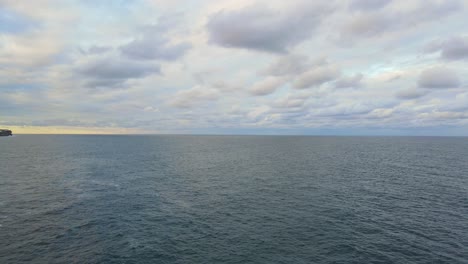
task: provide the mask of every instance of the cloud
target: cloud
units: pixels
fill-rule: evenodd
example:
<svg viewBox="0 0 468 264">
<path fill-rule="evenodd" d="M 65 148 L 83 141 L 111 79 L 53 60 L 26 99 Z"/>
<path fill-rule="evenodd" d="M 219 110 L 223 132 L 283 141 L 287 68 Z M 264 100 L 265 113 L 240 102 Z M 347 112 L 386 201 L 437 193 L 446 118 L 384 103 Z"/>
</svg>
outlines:
<svg viewBox="0 0 468 264">
<path fill-rule="evenodd" d="M 6 7 L 4 7 L 0 3 L 0 33 L 12 34 L 16 34 L 25 32 L 35 28 L 39 27 L 40 22 L 32 19 Z"/>
<path fill-rule="evenodd" d="M 112 87 L 118 85 L 120 85 L 129 79 L 136 79 L 143 78 L 152 74 L 159 74 L 160 70 L 159 65 L 154 64 L 128 60 L 112 57 L 103 57 L 99 58 L 94 58 L 79 65 L 77 70 L 78 74 L 86 78 L 88 82 L 88 86 L 95 87 Z"/>
<path fill-rule="evenodd" d="M 419 21 L 424 21 L 437 20 L 439 19 L 460 11 L 463 10 L 464 6 L 463 2 L 459 0 L 422 0 L 424 1 L 419 1 L 419 5 L 407 12 L 413 14 L 413 17 L 405 18 L 411 22 L 416 23 Z"/>
<path fill-rule="evenodd" d="M 207 25 L 207 29 L 209 34 L 210 42 L 228 48 L 239 48 L 276 53 L 284 53 L 289 49 L 308 39 L 312 36 L 313 31 L 320 23 L 323 16 L 329 12 L 329 8 L 324 5 L 296 3 L 296 8 L 281 10 L 276 10 L 263 5 L 255 5 L 232 11 L 222 10 L 210 16 Z"/>
<path fill-rule="evenodd" d="M 413 88 L 411 89 L 407 89 L 398 91 L 395 95 L 398 99 L 414 99 L 419 98 L 427 94 L 428 92 L 422 89 Z"/>
<path fill-rule="evenodd" d="M 328 66 L 322 67 L 315 68 L 304 73 L 298 76 L 294 83 L 294 88 L 301 89 L 309 88 L 315 86 L 320 86 L 320 85 L 334 80 L 340 76 L 340 71 L 335 67 Z"/>
<path fill-rule="evenodd" d="M 310 60 L 308 56 L 302 55 L 288 54 L 281 57 L 268 66 L 263 72 L 265 75 L 279 76 L 296 75 L 302 73 L 310 68 L 327 64 L 326 57 L 320 57 L 312 61 Z"/>
<path fill-rule="evenodd" d="M 362 85 L 361 82 L 363 78 L 363 74 L 359 73 L 356 74 L 352 76 L 346 76 L 342 77 L 335 82 L 335 87 L 338 88 L 356 88 L 361 86 Z"/>
<path fill-rule="evenodd" d="M 62 40 L 57 40 L 58 36 L 54 33 L 50 32 L 34 32 L 18 35 L 9 35 L 1 36 L 2 38 L 0 44 L 0 64 L 7 64 L 11 66 L 30 66 L 35 68 L 37 67 L 51 64 L 54 60 L 62 51 L 63 45 Z"/>
<path fill-rule="evenodd" d="M 198 85 L 186 90 L 178 91 L 173 98 L 169 102 L 170 105 L 179 108 L 190 108 L 199 105 L 200 103 L 217 100 L 219 97 L 219 91 L 215 89 Z"/>
<path fill-rule="evenodd" d="M 457 74 L 454 70 L 447 68 L 438 66 L 440 67 L 435 67 L 425 70 L 420 74 L 418 82 L 418 86 L 422 88 L 440 89 L 443 88 L 456 88 L 460 86 L 460 82 L 459 78 Z"/>
<path fill-rule="evenodd" d="M 167 61 L 175 60 L 181 57 L 191 48 L 191 44 L 186 42 L 173 44 L 169 42 L 166 38 L 156 35 L 148 36 L 131 42 L 121 47 L 120 46 L 121 53 L 131 59 L 142 60 L 169 60 Z"/>
<path fill-rule="evenodd" d="M 443 1 L 437 0 L 427 0 L 423 1 L 417 1 L 405 5 L 394 1 L 395 5 L 391 5 L 387 8 L 381 8 L 377 10 L 372 10 L 373 8 L 368 8 L 368 12 L 363 12 L 350 16 L 345 20 L 341 29 L 341 36 L 343 40 L 358 38 L 366 38 L 377 37 L 388 32 L 399 32 L 412 28 L 421 24 L 433 22 L 442 19 L 463 9 L 463 4 L 458 0 L 447 0 Z M 363 7 L 380 4 L 373 1 L 357 1 L 357 6 Z"/>
<path fill-rule="evenodd" d="M 349 5 L 350 10 L 351 9 L 358 10 L 371 10 L 378 9 L 382 8 L 390 3 L 393 0 L 352 0 Z"/>
<path fill-rule="evenodd" d="M 266 106 L 257 106 L 250 110 L 246 115 L 248 118 L 254 121 L 259 121 L 263 118 L 264 118 L 266 114 L 268 114 L 271 109 L 270 107 Z"/>
<path fill-rule="evenodd" d="M 277 108 L 285 108 L 289 109 L 294 108 L 302 108 L 307 100 L 307 98 L 295 96 L 287 96 L 287 97 L 276 100 L 272 105 Z"/>
<path fill-rule="evenodd" d="M 468 59 L 468 36 L 456 36 L 443 40 L 435 41 L 429 44 L 426 48 L 426 52 L 440 52 L 441 58 L 448 60 L 455 60 Z"/>
<path fill-rule="evenodd" d="M 273 77 L 269 77 L 264 80 L 258 82 L 253 85 L 249 90 L 250 93 L 257 96 L 262 96 L 270 94 L 276 91 L 280 86 L 284 84 L 284 80 L 281 78 Z"/>
<path fill-rule="evenodd" d="M 5 64 L 11 67 L 31 67 L 29 71 L 32 69 L 36 70 L 54 63 L 58 57 L 63 56 L 65 47 L 69 43 L 69 39 L 65 35 L 69 30 L 71 23 L 75 22 L 76 17 L 73 10 L 65 8 L 62 4 L 52 5 L 50 1 L 33 1 L 26 4 L 17 1 L 5 0 L 0 2 L 0 65 Z"/>
<path fill-rule="evenodd" d="M 388 108 L 379 108 L 372 110 L 369 114 L 370 117 L 375 118 L 386 118 L 390 117 L 394 113 L 394 109 Z"/>
<path fill-rule="evenodd" d="M 353 17 L 351 21 L 347 22 L 342 31 L 342 34 L 349 37 L 355 37 L 353 36 L 362 37 L 370 37 L 375 36 L 390 29 L 393 25 L 392 17 L 375 13 L 364 13 L 354 17 Z"/>
<path fill-rule="evenodd" d="M 192 46 L 188 41 L 177 42 L 171 41 L 168 35 L 169 28 L 175 26 L 176 22 L 174 22 L 169 18 L 165 17 L 161 19 L 157 25 L 148 25 L 142 28 L 139 36 L 130 42 L 120 47 L 120 50 L 125 57 L 137 60 L 165 60 L 170 61 L 175 60 L 183 56 Z"/>
<path fill-rule="evenodd" d="M 236 92 L 242 90 L 242 85 L 239 83 L 228 83 L 224 81 L 220 80 L 217 80 L 210 84 L 210 86 L 218 90 L 223 92 L 230 93 Z"/>
<path fill-rule="evenodd" d="M 443 111 L 433 111 L 431 112 L 418 114 L 418 118 L 425 119 L 441 120 L 460 119 L 468 119 L 468 114 L 466 113 L 455 112 Z"/>
<path fill-rule="evenodd" d="M 415 134 L 420 133 L 447 134 L 445 129 L 456 129 L 460 135 L 468 133 L 468 89 L 468 77 L 463 74 L 467 68 L 467 33 L 459 29 L 467 23 L 468 11 L 465 0 L 351 0 L 344 1 L 270 0 L 240 0 L 198 1 L 182 6 L 176 1 L 127 1 L 113 5 L 108 1 L 60 1 L 52 0 L 30 1 L 0 0 L 0 77 L 0 122 L 3 126 L 28 125 L 61 133 L 60 127 L 73 127 L 74 131 L 104 127 L 108 133 L 135 131 L 167 133 L 334 133 L 338 134 L 383 133 Z M 423 57 L 418 49 L 427 46 Z M 347 48 L 341 47 L 354 42 Z"/>
<path fill-rule="evenodd" d="M 91 45 L 88 49 L 84 49 L 80 48 L 79 50 L 81 54 L 86 55 L 91 55 L 102 54 L 111 51 L 112 49 L 111 47 L 107 46 Z"/>
</svg>

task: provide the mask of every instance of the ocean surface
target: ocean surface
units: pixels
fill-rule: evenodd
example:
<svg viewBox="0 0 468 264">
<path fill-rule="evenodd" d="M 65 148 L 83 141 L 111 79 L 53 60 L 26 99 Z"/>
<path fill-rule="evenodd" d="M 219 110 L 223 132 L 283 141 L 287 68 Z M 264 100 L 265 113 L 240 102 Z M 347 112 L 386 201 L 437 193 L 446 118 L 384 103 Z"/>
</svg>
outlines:
<svg viewBox="0 0 468 264">
<path fill-rule="evenodd" d="M 136 136 L 19 135 L 12 137 L 0 137 L 0 263 L 279 263 L 468 263 L 468 138 L 420 137 L 310 137 L 288 136 Z"/>
</svg>

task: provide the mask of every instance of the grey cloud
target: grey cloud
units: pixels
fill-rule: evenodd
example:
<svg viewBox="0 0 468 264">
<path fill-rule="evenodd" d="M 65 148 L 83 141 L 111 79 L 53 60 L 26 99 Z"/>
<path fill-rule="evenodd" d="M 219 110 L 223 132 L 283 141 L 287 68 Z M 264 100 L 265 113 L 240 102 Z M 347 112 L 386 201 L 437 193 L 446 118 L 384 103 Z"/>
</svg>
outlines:
<svg viewBox="0 0 468 264">
<path fill-rule="evenodd" d="M 57 119 L 36 120 L 32 121 L 29 125 L 36 126 L 82 126 L 84 127 L 87 126 L 92 126 L 96 125 L 89 122 L 84 122 L 80 120 L 60 119 L 61 118 Z"/>
<path fill-rule="evenodd" d="M 106 46 L 92 45 L 94 46 L 90 46 L 88 49 L 84 49 L 80 48 L 79 50 L 82 54 L 87 55 L 92 55 L 105 53 L 112 50 L 112 48 L 107 46 Z"/>
<path fill-rule="evenodd" d="M 441 19 L 463 9 L 462 3 L 458 0 L 449 0 L 443 1 L 427 0 L 425 1 L 417 1 L 417 5 L 407 5 L 410 7 L 402 10 L 385 8 L 368 12 L 363 12 L 352 16 L 346 21 L 341 31 L 341 38 L 346 39 L 360 37 L 375 37 L 389 31 L 403 30 L 414 27 L 419 24 L 436 21 Z"/>
<path fill-rule="evenodd" d="M 274 102 L 273 105 L 274 107 L 282 109 L 282 108 L 286 108 L 288 109 L 292 108 L 294 109 L 298 108 L 302 108 L 307 100 L 307 98 L 294 97 L 288 96 L 288 97 L 280 99 Z"/>
<path fill-rule="evenodd" d="M 225 92 L 236 92 L 242 90 L 242 85 L 239 83 L 229 83 L 221 80 L 217 80 L 212 83 L 211 84 L 212 87 L 220 91 Z"/>
<path fill-rule="evenodd" d="M 394 109 L 390 108 L 377 108 L 368 113 L 368 117 L 371 118 L 375 118 L 379 119 L 383 118 L 387 118 L 391 117 L 394 113 Z"/>
<path fill-rule="evenodd" d="M 358 103 L 342 104 L 338 104 L 327 107 L 320 109 L 314 109 L 313 115 L 325 117 L 329 117 L 333 116 L 334 117 L 351 118 L 356 115 L 368 114 L 376 108 L 376 106 L 372 104 L 364 102 L 356 102 Z"/>
<path fill-rule="evenodd" d="M 230 81 L 221 79 L 218 79 L 217 73 L 218 75 L 219 71 L 217 70 L 210 70 L 208 71 L 201 71 L 193 73 L 192 76 L 197 84 L 203 86 L 213 88 L 221 92 L 226 93 L 233 93 L 237 92 L 242 91 L 244 86 L 245 86 L 241 80 Z"/>
<path fill-rule="evenodd" d="M 359 73 L 352 76 L 345 76 L 339 79 L 335 82 L 335 87 L 338 88 L 356 88 L 361 86 L 362 85 L 361 82 L 363 78 L 363 74 Z"/>
<path fill-rule="evenodd" d="M 327 64 L 326 57 L 321 57 L 313 61 L 310 60 L 307 56 L 301 55 L 296 55 L 292 54 L 290 55 L 286 55 L 281 57 L 270 65 L 267 68 L 264 72 L 267 75 L 277 76 L 294 75 L 302 73 L 311 67 L 319 66 Z"/>
<path fill-rule="evenodd" d="M 270 77 L 266 79 L 256 83 L 250 88 L 249 92 L 254 95 L 258 96 L 262 96 L 270 94 L 276 91 L 284 82 L 284 80 L 280 78 Z"/>
<path fill-rule="evenodd" d="M 350 9 L 359 10 L 371 10 L 378 9 L 382 8 L 390 3 L 393 0 L 352 0 L 349 6 Z"/>
<path fill-rule="evenodd" d="M 186 42 L 174 44 L 170 43 L 168 39 L 158 36 L 147 36 L 140 39 L 131 42 L 121 47 L 120 48 L 122 54 L 130 58 L 140 60 L 158 60 L 156 59 L 165 60 L 175 60 L 183 56 L 192 46 Z"/>
<path fill-rule="evenodd" d="M 446 88 L 456 88 L 460 86 L 460 81 L 458 76 L 456 72 L 451 69 L 443 67 L 435 67 L 425 70 L 420 74 L 418 82 L 419 87 L 424 88 L 431 88 L 435 89 Z"/>
<path fill-rule="evenodd" d="M 443 111 L 442 112 L 438 111 L 432 111 L 434 112 L 424 113 L 418 114 L 418 118 L 428 119 L 441 120 L 460 119 L 468 119 L 468 114 L 466 113 L 455 112 Z"/>
<path fill-rule="evenodd" d="M 383 15 L 374 13 L 365 13 L 355 17 L 350 21 L 346 24 L 342 32 L 343 35 L 349 37 L 359 36 L 360 37 L 370 37 L 375 36 L 389 29 L 393 26 L 392 18 L 387 15 Z"/>
<path fill-rule="evenodd" d="M 438 19 L 459 11 L 463 10 L 463 5 L 462 1 L 458 0 L 442 0 L 444 1 L 436 0 L 423 0 L 425 1 L 420 1 L 420 5 L 415 9 L 412 10 L 414 17 L 409 18 L 411 22 L 416 23 L 421 20 L 425 21 L 430 20 L 438 20 Z"/>
<path fill-rule="evenodd" d="M 441 58 L 451 60 L 468 59 L 468 37 L 464 36 L 457 36 L 445 40 L 439 41 L 435 41 L 429 44 L 426 48 L 426 52 L 440 52 Z"/>
<path fill-rule="evenodd" d="M 240 48 L 277 53 L 284 53 L 290 48 L 304 41 L 312 36 L 313 30 L 320 22 L 322 17 L 330 10 L 325 5 L 298 4 L 296 9 L 288 10 L 274 10 L 269 7 L 257 5 L 246 7 L 242 9 L 234 11 L 227 11 L 223 10 L 211 16 L 207 24 L 207 28 L 209 33 L 210 41 L 221 46 L 231 48 Z"/>
<path fill-rule="evenodd" d="M 96 126 L 98 125 L 94 122 L 85 122 L 81 120 L 73 119 L 68 119 L 59 118 L 55 119 L 44 119 L 28 121 L 21 121 L 1 122 L 0 120 L 0 125 L 5 124 L 7 124 L 13 126 L 64 126 L 81 127 L 92 126 Z"/>
<path fill-rule="evenodd" d="M 414 99 L 419 98 L 427 94 L 428 92 L 424 90 L 420 89 L 412 88 L 414 89 L 407 89 L 399 91 L 394 95 L 399 99 Z"/>
<path fill-rule="evenodd" d="M 142 60 L 175 60 L 183 56 L 192 46 L 189 42 L 181 42 L 175 43 L 171 41 L 167 34 L 177 23 L 173 17 L 166 16 L 158 20 L 158 24 L 145 26 L 141 28 L 139 36 L 132 41 L 120 47 L 121 53 L 131 59 Z"/>
<path fill-rule="evenodd" d="M 154 64 L 131 61 L 114 58 L 100 58 L 98 59 L 92 60 L 79 67 L 78 71 L 80 75 L 86 77 L 88 82 L 88 86 L 97 87 L 95 86 L 104 87 L 111 87 L 122 83 L 129 79 L 134 79 L 143 78 L 152 74 L 159 74 L 160 70 L 159 66 Z"/>
<path fill-rule="evenodd" d="M 176 93 L 169 103 L 172 106 L 179 108 L 190 108 L 195 106 L 203 102 L 213 101 L 219 99 L 219 94 L 218 90 L 212 88 L 208 88 L 203 86 L 196 86 L 188 90 L 183 90 Z"/>
<path fill-rule="evenodd" d="M 294 83 L 294 88 L 301 89 L 309 88 L 315 86 L 320 86 L 320 85 L 334 80 L 340 76 L 340 73 L 338 69 L 334 67 L 319 67 L 306 72 L 298 76 Z"/>
</svg>

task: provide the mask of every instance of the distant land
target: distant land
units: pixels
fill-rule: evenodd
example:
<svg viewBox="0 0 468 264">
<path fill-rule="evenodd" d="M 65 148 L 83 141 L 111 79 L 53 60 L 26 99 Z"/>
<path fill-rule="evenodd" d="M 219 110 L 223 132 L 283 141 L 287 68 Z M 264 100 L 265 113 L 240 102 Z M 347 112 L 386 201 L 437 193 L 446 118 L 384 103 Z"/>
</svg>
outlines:
<svg viewBox="0 0 468 264">
<path fill-rule="evenodd" d="M 7 129 L 0 129 L 0 136 L 12 136 L 12 131 Z"/>
</svg>

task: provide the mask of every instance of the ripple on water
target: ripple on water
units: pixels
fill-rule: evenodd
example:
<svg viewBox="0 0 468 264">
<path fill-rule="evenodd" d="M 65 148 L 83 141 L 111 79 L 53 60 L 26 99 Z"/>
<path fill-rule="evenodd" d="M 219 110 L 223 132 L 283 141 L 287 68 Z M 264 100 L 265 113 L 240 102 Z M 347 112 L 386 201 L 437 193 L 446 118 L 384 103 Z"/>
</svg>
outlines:
<svg viewBox="0 0 468 264">
<path fill-rule="evenodd" d="M 0 143 L 0 147 L 6 154 L 0 161 L 0 263 L 34 262 L 39 263 L 187 263 L 467 263 L 468 249 L 468 176 L 468 141 L 464 138 L 323 137 L 213 136 L 17 136 Z"/>
</svg>

